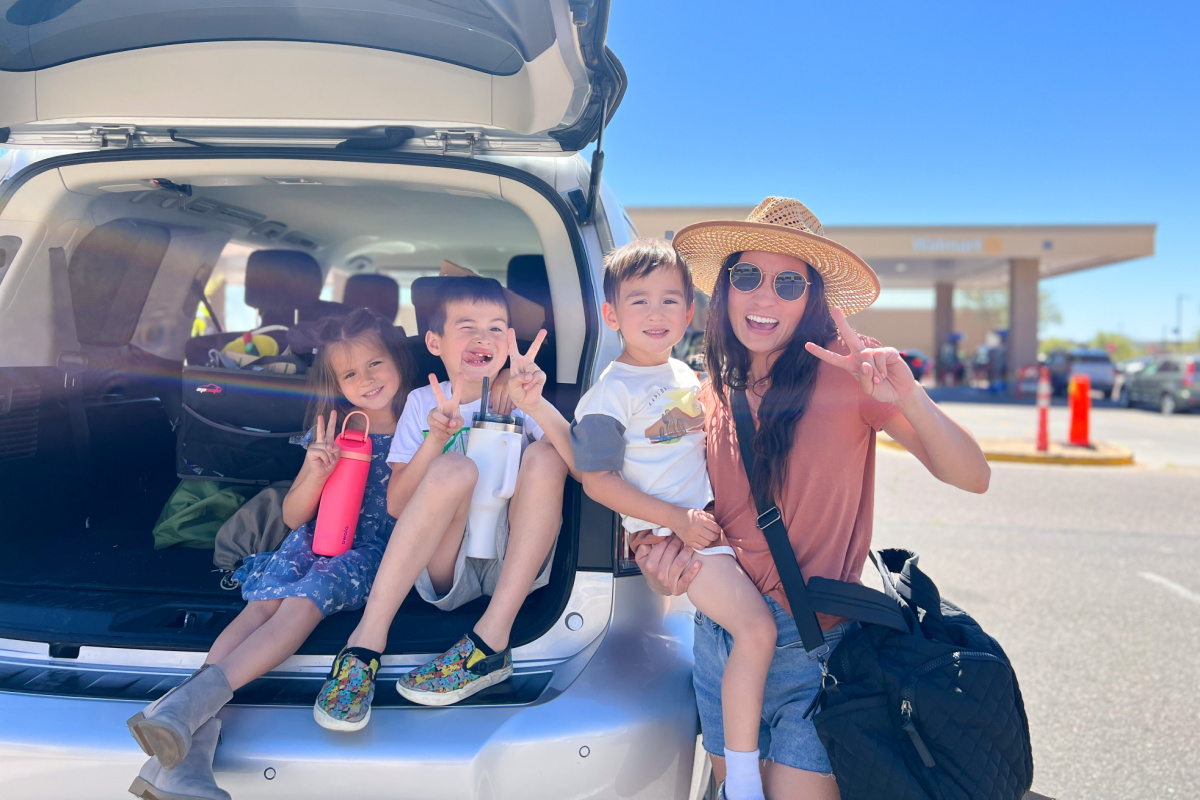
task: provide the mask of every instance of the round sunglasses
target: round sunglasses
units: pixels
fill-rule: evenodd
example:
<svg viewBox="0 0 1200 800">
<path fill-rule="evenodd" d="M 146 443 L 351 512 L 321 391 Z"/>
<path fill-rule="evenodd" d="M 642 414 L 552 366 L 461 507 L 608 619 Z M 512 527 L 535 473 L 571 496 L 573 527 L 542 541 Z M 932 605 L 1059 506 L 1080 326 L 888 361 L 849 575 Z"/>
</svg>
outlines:
<svg viewBox="0 0 1200 800">
<path fill-rule="evenodd" d="M 773 287 L 776 294 L 780 299 L 789 302 L 799 300 L 807 290 L 810 281 L 802 274 L 795 271 L 788 270 L 776 274 L 773 281 Z M 762 284 L 763 272 L 757 265 L 747 262 L 739 262 L 730 269 L 729 276 L 731 286 L 739 292 L 748 293 L 753 292 Z"/>
</svg>

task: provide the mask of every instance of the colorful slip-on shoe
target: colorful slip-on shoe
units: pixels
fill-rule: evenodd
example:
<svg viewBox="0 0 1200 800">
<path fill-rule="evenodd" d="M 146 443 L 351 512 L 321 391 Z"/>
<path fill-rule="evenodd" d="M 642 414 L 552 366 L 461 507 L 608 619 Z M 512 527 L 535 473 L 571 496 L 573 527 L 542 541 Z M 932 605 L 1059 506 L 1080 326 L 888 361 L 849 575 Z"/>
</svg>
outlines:
<svg viewBox="0 0 1200 800">
<path fill-rule="evenodd" d="M 486 688 L 509 678 L 512 674 L 511 647 L 489 656 L 479 647 L 472 634 L 466 634 L 452 647 L 442 655 L 408 673 L 397 681 L 397 690 L 406 700 L 423 705 L 442 706 L 454 704 Z"/>
<path fill-rule="evenodd" d="M 342 650 L 334 661 L 329 675 L 314 704 L 314 717 L 317 723 L 326 729 L 338 731 L 355 731 L 365 727 L 370 718 L 375 677 L 380 665 L 381 654 L 364 648 L 347 647 Z"/>
</svg>

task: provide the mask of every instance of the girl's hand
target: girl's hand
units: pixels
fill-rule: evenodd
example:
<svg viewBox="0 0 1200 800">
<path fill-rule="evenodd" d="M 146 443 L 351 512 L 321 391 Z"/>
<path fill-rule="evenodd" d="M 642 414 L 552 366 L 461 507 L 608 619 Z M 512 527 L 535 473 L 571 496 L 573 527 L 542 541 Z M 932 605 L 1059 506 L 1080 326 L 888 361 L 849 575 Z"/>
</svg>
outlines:
<svg viewBox="0 0 1200 800">
<path fill-rule="evenodd" d="M 542 397 L 542 391 L 547 377 L 545 372 L 538 368 L 534 360 L 547 334 L 542 328 L 524 355 L 520 353 L 517 343 L 515 329 L 509 328 L 508 338 L 511 373 L 508 383 L 508 392 L 515 406 L 528 414 Z"/>
<path fill-rule="evenodd" d="M 489 409 L 492 413 L 504 415 L 511 415 L 514 405 L 510 394 L 508 382 L 510 377 L 510 372 L 506 367 L 496 377 L 490 390 L 489 403 Z"/>
<path fill-rule="evenodd" d="M 428 436 L 443 446 L 463 427 L 464 421 L 461 415 L 459 399 L 462 385 L 462 376 L 460 372 L 456 377 L 451 394 L 447 396 L 443 392 L 435 375 L 429 374 L 430 384 L 438 403 L 436 407 L 430 411 L 427 420 L 430 427 Z"/>
<path fill-rule="evenodd" d="M 879 401 L 897 404 L 910 394 L 917 385 L 912 373 L 895 348 L 865 347 L 861 338 L 848 324 L 839 308 L 832 307 L 831 314 L 843 341 L 850 350 L 849 355 L 839 355 L 811 342 L 806 345 L 807 351 L 825 362 L 849 372 L 857 378 L 864 392 Z"/>
<path fill-rule="evenodd" d="M 317 479 L 322 481 L 326 480 L 333 471 L 340 456 L 340 450 L 336 444 L 337 429 L 336 424 L 337 415 L 335 411 L 331 411 L 327 428 L 321 415 L 316 419 L 314 431 L 314 439 L 308 446 L 305 457 L 305 461 L 310 471 Z"/>
<path fill-rule="evenodd" d="M 711 513 L 698 509 L 679 508 L 678 520 L 672 528 L 673 532 L 689 547 L 695 551 L 702 550 L 712 545 L 723 532 Z"/>
</svg>

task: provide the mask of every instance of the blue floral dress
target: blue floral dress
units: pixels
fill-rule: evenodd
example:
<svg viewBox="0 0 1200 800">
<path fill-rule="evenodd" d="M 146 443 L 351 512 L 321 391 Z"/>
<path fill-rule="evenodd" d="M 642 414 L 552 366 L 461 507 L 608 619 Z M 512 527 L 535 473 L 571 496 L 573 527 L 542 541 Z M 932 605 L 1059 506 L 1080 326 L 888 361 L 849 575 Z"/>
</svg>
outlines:
<svg viewBox="0 0 1200 800">
<path fill-rule="evenodd" d="M 312 549 L 315 519 L 291 532 L 276 552 L 249 555 L 232 577 L 241 582 L 243 599 L 247 601 L 300 597 L 308 598 L 327 616 L 345 610 L 354 610 L 364 606 L 396 519 L 387 514 L 386 493 L 392 470 L 386 462 L 393 434 L 370 434 L 372 445 L 372 460 L 352 549 L 338 556 L 328 557 L 316 555 Z M 301 442 L 306 446 L 311 437 L 311 431 Z"/>
</svg>

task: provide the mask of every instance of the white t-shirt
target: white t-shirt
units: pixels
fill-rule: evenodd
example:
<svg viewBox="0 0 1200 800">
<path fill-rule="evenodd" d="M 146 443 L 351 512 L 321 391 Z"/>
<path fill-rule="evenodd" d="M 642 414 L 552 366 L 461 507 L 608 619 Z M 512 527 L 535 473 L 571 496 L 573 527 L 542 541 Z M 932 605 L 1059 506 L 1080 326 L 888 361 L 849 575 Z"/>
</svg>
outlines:
<svg viewBox="0 0 1200 800">
<path fill-rule="evenodd" d="M 429 432 L 428 415 L 438 404 L 431 386 L 423 386 L 412 391 L 408 396 L 394 435 L 387 459 L 388 463 L 409 463 Z M 460 413 L 466 425 L 451 438 L 442 451 L 465 454 L 470 423 L 473 413 L 479 413 L 481 399 L 461 405 Z M 536 422 L 518 409 L 514 409 L 512 415 L 523 422 L 524 434 L 522 448 L 542 438 L 543 432 Z M 451 385 L 448 381 L 440 383 L 442 392 L 448 395 L 451 391 Z"/>
<path fill-rule="evenodd" d="M 703 509 L 714 499 L 706 468 L 704 412 L 698 398 L 701 383 L 693 371 L 683 362 L 670 358 L 665 365 L 637 366 L 613 361 L 578 403 L 570 432 L 576 468 L 582 472 L 614 471 L 640 491 L 680 507 Z M 630 532 L 657 528 L 656 524 L 623 515 L 623 527 Z"/>
</svg>

